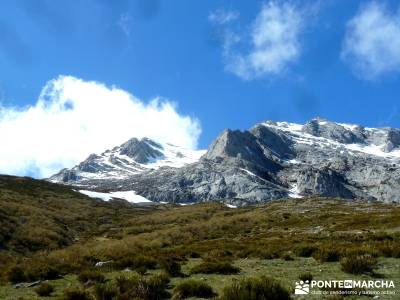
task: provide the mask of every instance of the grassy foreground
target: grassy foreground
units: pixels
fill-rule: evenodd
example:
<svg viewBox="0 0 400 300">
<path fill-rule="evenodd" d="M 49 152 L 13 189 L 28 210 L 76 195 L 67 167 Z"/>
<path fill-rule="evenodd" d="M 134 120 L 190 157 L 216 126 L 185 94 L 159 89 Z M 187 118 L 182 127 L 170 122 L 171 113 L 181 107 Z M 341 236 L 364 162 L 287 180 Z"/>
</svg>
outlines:
<svg viewBox="0 0 400 300">
<path fill-rule="evenodd" d="M 268 299 L 283 299 L 287 296 L 296 299 L 322 299 L 319 295 L 295 296 L 293 292 L 295 283 L 299 278 L 321 280 L 362 279 L 381 279 L 394 281 L 397 293 L 400 293 L 400 207 L 393 204 L 350 202 L 332 199 L 310 199 L 277 201 L 261 206 L 231 209 L 219 204 L 208 203 L 182 207 L 172 205 L 149 208 L 137 207 L 118 201 L 107 203 L 91 199 L 65 187 L 25 178 L 0 177 L 0 299 L 136 299 L 192 298 L 254 299 L 242 294 L 241 287 L 246 286 L 271 293 Z M 380 299 L 398 299 L 398 295 L 380 296 Z M 41 283 L 28 287 L 35 280 Z M 237 294 L 238 298 L 232 298 L 233 292 Z M 361 299 L 357 296 L 345 299 Z M 264 299 L 259 294 L 255 299 Z"/>
</svg>

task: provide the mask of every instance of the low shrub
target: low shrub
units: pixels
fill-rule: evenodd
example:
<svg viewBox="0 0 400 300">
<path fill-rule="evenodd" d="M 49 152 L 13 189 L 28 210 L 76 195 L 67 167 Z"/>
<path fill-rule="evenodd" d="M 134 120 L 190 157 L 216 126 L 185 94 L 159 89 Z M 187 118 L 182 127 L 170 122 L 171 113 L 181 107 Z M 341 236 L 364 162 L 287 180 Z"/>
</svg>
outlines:
<svg viewBox="0 0 400 300">
<path fill-rule="evenodd" d="M 148 278 L 148 282 L 149 286 L 157 288 L 158 287 L 166 288 L 167 286 L 170 282 L 170 278 L 168 274 L 164 272 L 163 272 L 160 274 L 154 275 Z"/>
<path fill-rule="evenodd" d="M 191 274 L 222 274 L 226 275 L 231 274 L 236 274 L 240 272 L 240 268 L 233 266 L 230 262 L 224 261 L 204 261 L 198 265 L 194 266 L 190 271 Z"/>
<path fill-rule="evenodd" d="M 117 288 L 114 282 L 108 282 L 106 283 L 99 283 L 94 286 L 94 293 L 97 300 L 111 300 L 115 299 L 118 295 L 119 293 Z"/>
<path fill-rule="evenodd" d="M 227 250 L 213 249 L 205 255 L 204 259 L 207 260 L 224 260 L 229 259 L 232 257 L 232 253 L 231 252 Z"/>
<path fill-rule="evenodd" d="M 274 259 L 279 257 L 279 255 L 275 250 L 263 249 L 258 249 L 251 255 L 262 259 Z"/>
<path fill-rule="evenodd" d="M 32 281 L 41 280 L 52 280 L 59 279 L 61 276 L 61 272 L 55 267 L 49 264 L 43 263 L 41 263 L 37 265 L 35 264 L 31 266 L 29 264 L 25 272 L 27 279 L 28 280 Z"/>
<path fill-rule="evenodd" d="M 27 280 L 27 277 L 25 272 L 22 268 L 18 266 L 14 266 L 8 271 L 7 276 L 8 280 L 12 283 L 18 283 L 23 282 Z"/>
<path fill-rule="evenodd" d="M 100 271 L 94 270 L 88 270 L 81 272 L 78 276 L 78 280 L 82 283 L 92 282 L 95 283 L 101 283 L 105 281 L 105 277 Z"/>
<path fill-rule="evenodd" d="M 169 277 L 164 275 L 157 275 L 147 278 L 136 276 L 121 276 L 116 279 L 115 284 L 116 288 L 118 292 L 118 299 L 130 299 L 153 300 L 163 299 L 168 298 L 169 294 L 166 290 L 169 282 Z"/>
<path fill-rule="evenodd" d="M 63 291 L 62 300 L 93 300 L 93 299 L 89 292 L 83 289 L 79 288 L 69 288 Z"/>
<path fill-rule="evenodd" d="M 372 272 L 375 267 L 377 263 L 377 259 L 368 254 L 365 254 L 361 255 L 350 255 L 342 258 L 340 262 L 342 270 L 345 272 L 353 274 L 360 274 L 365 273 Z"/>
<path fill-rule="evenodd" d="M 386 241 L 382 243 L 381 243 L 377 246 L 377 250 L 381 256 L 387 257 L 400 258 L 400 243 L 398 242 Z"/>
<path fill-rule="evenodd" d="M 190 258 L 200 258 L 201 256 L 198 252 L 194 251 L 192 251 L 189 255 Z"/>
<path fill-rule="evenodd" d="M 60 273 L 55 267 L 49 266 L 45 266 L 37 271 L 37 273 L 34 277 L 30 272 L 28 276 L 31 276 L 35 279 L 50 280 L 54 280 L 60 278 L 61 274 Z"/>
<path fill-rule="evenodd" d="M 353 247 L 355 248 L 351 248 L 344 252 L 343 256 L 347 256 L 362 255 L 369 255 L 373 257 L 377 257 L 379 256 L 379 252 L 375 249 L 373 249 L 369 247 Z"/>
<path fill-rule="evenodd" d="M 313 275 L 311 273 L 307 272 L 308 273 L 303 273 L 299 275 L 299 279 L 303 281 L 309 281 L 309 282 L 313 279 Z"/>
<path fill-rule="evenodd" d="M 178 262 L 173 259 L 169 258 L 169 259 L 162 260 L 160 263 L 161 267 L 169 276 L 174 277 L 178 277 L 183 276 L 183 274 L 181 270 L 181 266 Z"/>
<path fill-rule="evenodd" d="M 336 262 L 340 260 L 341 253 L 340 252 L 337 248 L 325 246 L 326 247 L 321 247 L 315 252 L 312 255 L 313 258 L 321 262 Z"/>
<path fill-rule="evenodd" d="M 282 254 L 281 258 L 286 261 L 290 261 L 294 260 L 294 259 L 291 254 L 290 252 L 286 252 Z"/>
<path fill-rule="evenodd" d="M 299 247 L 295 250 L 295 254 L 300 257 L 310 257 L 312 256 L 315 251 L 316 253 L 317 248 L 312 246 L 306 245 L 304 245 Z"/>
<path fill-rule="evenodd" d="M 151 269 L 155 269 L 157 265 L 157 261 L 155 259 L 145 256 L 141 255 L 137 255 L 135 256 L 130 256 L 124 257 L 114 262 L 114 266 L 118 269 L 123 269 L 128 268 L 137 269 L 142 268 Z"/>
<path fill-rule="evenodd" d="M 285 300 L 290 300 L 290 295 L 287 289 L 282 286 L 279 282 L 272 278 L 264 276 L 256 278 L 246 278 L 239 281 L 235 281 L 232 285 L 224 288 L 223 293 L 221 300 Z"/>
<path fill-rule="evenodd" d="M 43 283 L 36 287 L 35 290 L 36 294 L 42 297 L 46 297 L 51 295 L 53 293 L 54 289 L 54 287 L 48 283 Z"/>
<path fill-rule="evenodd" d="M 138 274 L 143 276 L 144 275 L 147 273 L 147 268 L 145 267 L 140 267 L 136 269 L 135 270 Z"/>
<path fill-rule="evenodd" d="M 207 298 L 211 298 L 215 296 L 217 296 L 216 295 L 213 290 L 207 283 L 197 280 L 190 279 L 192 280 L 187 280 L 178 284 L 173 290 L 173 295 L 172 299 L 185 299 L 190 297 Z"/>
</svg>

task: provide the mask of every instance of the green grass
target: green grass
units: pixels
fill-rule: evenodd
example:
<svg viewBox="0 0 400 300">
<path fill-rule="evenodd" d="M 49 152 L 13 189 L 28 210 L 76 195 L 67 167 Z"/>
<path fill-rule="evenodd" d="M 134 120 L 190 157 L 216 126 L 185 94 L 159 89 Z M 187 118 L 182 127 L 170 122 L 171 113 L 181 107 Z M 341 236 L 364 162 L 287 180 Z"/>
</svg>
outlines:
<svg viewBox="0 0 400 300">
<path fill-rule="evenodd" d="M 264 260 L 256 259 L 244 259 L 235 261 L 234 264 L 241 269 L 241 273 L 234 275 L 202 274 L 195 274 L 188 277 L 191 279 L 201 281 L 211 286 L 215 292 L 221 295 L 223 288 L 231 284 L 234 279 L 238 279 L 265 275 L 273 278 L 279 281 L 287 289 L 292 290 L 295 282 L 302 273 L 307 272 L 313 274 L 314 280 L 347 279 L 349 278 L 366 280 L 375 278 L 368 275 L 349 275 L 341 270 L 340 263 L 336 262 L 328 263 L 320 263 L 312 258 L 300 258 L 296 257 L 293 261 L 285 261 L 281 259 Z M 383 278 L 393 280 L 396 286 L 400 286 L 400 274 L 398 270 L 400 259 L 388 258 L 379 258 L 377 273 L 381 274 Z M 14 289 L 11 285 L 0 287 L 0 299 L 11 299 L 24 296 L 27 299 L 39 299 L 34 291 L 34 288 L 28 288 Z M 62 279 L 50 281 L 56 290 L 49 299 L 56 299 L 60 295 L 65 287 L 76 287 L 80 286 L 77 276 L 72 276 L 68 275 Z M 190 259 L 183 265 L 182 269 L 184 273 L 189 274 L 190 268 L 199 263 L 201 259 Z M 106 274 L 107 279 L 112 279 L 127 273 L 123 271 L 114 271 Z M 173 287 L 184 281 L 188 280 L 188 278 L 171 278 L 171 292 Z M 159 274 L 161 270 L 154 270 L 145 275 L 148 277 L 154 274 Z M 306 299 L 320 299 L 318 296 L 308 295 Z M 397 299 L 396 296 L 393 297 L 389 296 L 381 299 Z M 361 299 L 355 298 L 346 297 L 346 299 Z M 127 272 L 132 274 L 136 274 L 135 272 Z"/>
<path fill-rule="evenodd" d="M 168 289 L 171 294 L 177 284 L 190 279 L 199 280 L 208 284 L 220 295 L 224 287 L 231 285 L 232 280 L 257 276 L 270 276 L 278 281 L 290 291 L 301 274 L 311 273 L 314 279 L 366 279 L 378 276 L 395 281 L 396 286 L 400 287 L 398 267 L 400 263 L 400 206 L 392 204 L 355 202 L 346 202 L 335 199 L 308 199 L 275 201 L 265 205 L 235 209 L 231 209 L 216 203 L 206 203 L 183 207 L 171 205 L 147 208 L 129 205 L 123 202 L 104 202 L 88 198 L 65 187 L 31 179 L 0 176 L 0 299 L 38 299 L 33 287 L 16 289 L 8 282 L 7 275 L 12 268 L 19 267 L 28 281 L 53 278 L 52 274 L 60 274 L 61 278 L 49 281 L 55 290 L 50 299 L 57 299 L 65 289 L 83 286 L 77 279 L 78 274 L 92 272 L 97 261 L 112 261 L 107 265 L 96 270 L 108 280 L 113 280 L 122 274 L 139 272 L 146 278 L 152 275 L 181 268 L 182 273 L 171 279 Z M 367 254 L 377 259 L 378 263 L 373 273 L 357 275 L 343 272 L 340 262 L 351 253 Z M 240 269 L 238 274 L 192 274 L 191 270 L 203 262 L 227 262 Z M 389 297 L 380 299 L 396 299 Z"/>
</svg>

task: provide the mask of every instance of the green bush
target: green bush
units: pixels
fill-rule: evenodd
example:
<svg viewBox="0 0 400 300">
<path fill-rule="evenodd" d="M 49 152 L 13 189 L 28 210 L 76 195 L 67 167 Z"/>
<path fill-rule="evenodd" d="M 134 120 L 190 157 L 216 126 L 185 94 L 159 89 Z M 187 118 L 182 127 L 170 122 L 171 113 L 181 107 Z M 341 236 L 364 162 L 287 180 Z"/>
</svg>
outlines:
<svg viewBox="0 0 400 300">
<path fill-rule="evenodd" d="M 204 259 L 207 260 L 224 260 L 228 259 L 232 257 L 232 253 L 230 251 L 226 250 L 217 249 L 213 249 L 205 255 Z"/>
<path fill-rule="evenodd" d="M 99 283 L 94 286 L 94 293 L 96 297 L 97 300 L 111 300 L 115 299 L 118 295 L 118 290 L 114 282 L 108 282 L 106 283 Z"/>
<path fill-rule="evenodd" d="M 114 266 L 119 269 L 123 269 L 127 268 L 138 269 L 142 268 L 151 269 L 155 269 L 157 265 L 157 261 L 152 258 L 141 255 L 135 255 L 137 256 L 132 256 L 124 257 L 114 262 Z"/>
<path fill-rule="evenodd" d="M 282 259 L 286 261 L 290 261 L 294 260 L 294 259 L 291 254 L 290 252 L 284 252 L 281 257 Z"/>
<path fill-rule="evenodd" d="M 306 245 L 304 245 L 299 247 L 295 250 L 295 254 L 300 257 L 310 257 L 312 256 L 315 251 L 316 253 L 317 248 L 312 246 Z"/>
<path fill-rule="evenodd" d="M 200 258 L 201 256 L 198 252 L 194 251 L 192 251 L 189 255 L 190 258 Z"/>
<path fill-rule="evenodd" d="M 178 284 L 173 290 L 173 295 L 172 299 L 185 299 L 190 297 L 207 298 L 211 298 L 215 296 L 216 295 L 213 290 L 207 283 L 200 281 L 190 279 L 192 280 L 187 280 Z"/>
<path fill-rule="evenodd" d="M 160 288 L 166 288 L 167 286 L 170 282 L 170 278 L 168 274 L 164 272 L 163 272 L 160 274 L 154 275 L 148 278 L 148 282 L 149 286 L 156 288 L 162 287 Z"/>
<path fill-rule="evenodd" d="M 264 276 L 256 278 L 246 278 L 239 281 L 235 281 L 232 285 L 224 288 L 223 293 L 221 300 L 290 300 L 290 295 L 287 289 L 284 288 L 279 282 L 272 278 Z"/>
<path fill-rule="evenodd" d="M 162 269 L 170 276 L 173 277 L 178 277 L 183 276 L 183 274 L 181 270 L 181 266 L 178 262 L 173 259 L 164 259 L 166 260 L 162 260 L 160 264 Z"/>
<path fill-rule="evenodd" d="M 307 272 L 308 273 L 303 273 L 299 275 L 299 279 L 303 281 L 309 281 L 309 282 L 313 279 L 313 275 L 311 273 Z"/>
<path fill-rule="evenodd" d="M 32 281 L 41 280 L 53 280 L 57 279 L 61 277 L 61 272 L 54 266 L 50 265 L 50 263 L 51 262 L 47 263 L 40 262 L 39 264 L 35 264 L 31 266 L 28 265 L 25 272 L 27 279 L 28 280 Z"/>
<path fill-rule="evenodd" d="M 36 277 L 35 276 L 35 280 L 36 278 L 44 280 L 54 280 L 60 278 L 61 274 L 60 273 L 55 267 L 49 266 L 45 266 L 39 270 Z M 30 274 L 29 274 L 30 276 L 32 275 Z"/>
<path fill-rule="evenodd" d="M 65 300 L 93 300 L 93 299 L 88 291 L 85 290 L 80 288 L 70 288 L 63 291 L 62 299 Z"/>
<path fill-rule="evenodd" d="M 230 262 L 224 261 L 204 261 L 198 265 L 194 266 L 190 271 L 191 274 L 222 274 L 226 275 L 231 274 L 236 274 L 240 272 L 240 268 L 233 266 Z"/>
<path fill-rule="evenodd" d="M 353 274 L 360 274 L 365 273 L 372 272 L 375 267 L 377 263 L 377 259 L 372 256 L 368 254 L 358 255 L 353 254 L 342 258 L 340 262 L 342 270 L 345 272 Z"/>
<path fill-rule="evenodd" d="M 24 271 L 21 267 L 17 266 L 13 266 L 8 272 L 7 276 L 8 280 L 12 283 L 18 283 L 23 282 L 27 280 L 27 277 Z"/>
<path fill-rule="evenodd" d="M 51 285 L 47 283 L 43 283 L 36 287 L 35 290 L 36 294 L 42 297 L 46 297 L 51 295 L 53 293 L 54 289 L 55 288 Z"/>
<path fill-rule="evenodd" d="M 377 248 L 378 251 L 381 256 L 387 257 L 400 258 L 400 243 L 398 242 L 386 241 L 381 243 L 380 243 Z"/>
<path fill-rule="evenodd" d="M 148 300 L 153 300 L 169 298 L 170 296 L 168 292 L 166 290 L 170 281 L 170 279 L 168 275 L 164 273 L 161 274 L 152 276 L 146 280 L 149 291 L 147 297 Z"/>
<path fill-rule="evenodd" d="M 275 250 L 267 249 L 258 249 L 252 253 L 252 257 L 253 256 L 263 259 L 274 259 L 279 257 L 279 255 Z M 246 257 L 247 257 L 247 255 L 243 256 Z M 242 255 L 241 257 L 243 257 Z"/>
<path fill-rule="evenodd" d="M 147 268 L 145 267 L 138 267 L 140 268 L 136 268 L 135 271 L 140 275 L 145 275 L 147 272 Z"/>
<path fill-rule="evenodd" d="M 151 300 L 166 299 L 169 295 L 166 289 L 168 285 L 169 280 L 168 276 L 162 275 L 156 275 L 149 278 L 147 278 L 136 276 L 121 276 L 117 278 L 115 283 L 118 291 L 118 299 L 132 299 Z"/>
<path fill-rule="evenodd" d="M 317 251 L 312 254 L 313 258 L 321 262 L 335 262 L 339 261 L 341 254 L 339 250 L 333 247 L 325 246 L 324 247 L 320 247 Z"/>
<path fill-rule="evenodd" d="M 95 283 L 101 283 L 105 281 L 105 277 L 100 271 L 94 270 L 88 270 L 81 272 L 78 276 L 78 280 L 82 283 L 92 282 Z"/>
</svg>

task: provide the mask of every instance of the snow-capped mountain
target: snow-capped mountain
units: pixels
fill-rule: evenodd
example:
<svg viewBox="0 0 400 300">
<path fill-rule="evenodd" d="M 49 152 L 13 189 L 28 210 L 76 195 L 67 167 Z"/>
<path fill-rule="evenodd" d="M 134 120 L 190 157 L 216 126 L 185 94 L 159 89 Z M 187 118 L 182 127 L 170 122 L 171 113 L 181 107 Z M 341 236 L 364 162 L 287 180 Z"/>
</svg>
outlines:
<svg viewBox="0 0 400 300">
<path fill-rule="evenodd" d="M 187 149 L 170 144 L 164 144 L 158 143 L 148 138 L 137 139 L 133 138 L 123 144 L 100 154 L 91 154 L 87 159 L 71 169 L 62 169 L 59 173 L 52 176 L 49 180 L 55 182 L 73 183 L 77 186 L 96 186 L 96 181 L 101 180 L 109 180 L 113 181 L 127 179 L 134 175 L 145 171 L 154 170 L 164 167 L 171 167 L 178 168 L 197 161 L 207 151 L 201 150 L 193 150 Z"/>
<path fill-rule="evenodd" d="M 138 152 L 130 153 L 129 159 L 122 153 L 123 145 L 79 165 L 71 170 L 64 170 L 50 179 L 54 181 L 83 186 L 89 189 L 109 193 L 133 191 L 137 195 L 156 202 L 166 202 L 189 203 L 201 201 L 222 201 L 236 206 L 290 197 L 294 198 L 311 196 L 334 197 L 349 199 L 360 199 L 372 201 L 400 202 L 400 133 L 400 129 L 390 128 L 366 128 L 356 125 L 337 123 L 318 118 L 310 121 L 303 125 L 284 122 L 263 122 L 246 131 L 226 130 L 214 141 L 205 154 L 201 152 L 174 150 L 173 146 L 158 147 L 147 140 L 142 141 L 146 146 Z M 111 160 L 114 167 L 108 171 Z M 107 170 L 100 172 L 91 172 L 99 169 Z M 95 178 L 85 175 L 91 173 Z"/>
</svg>

